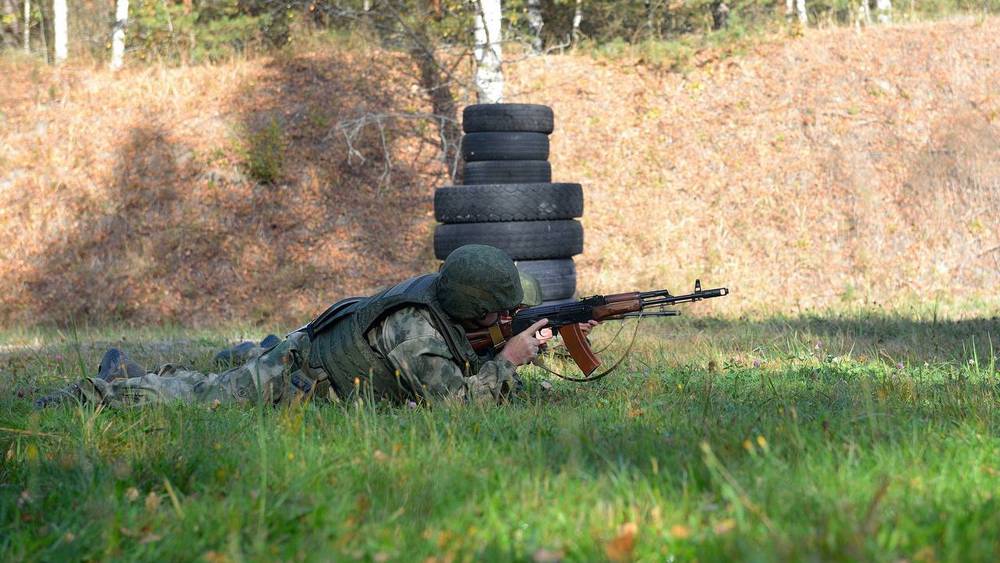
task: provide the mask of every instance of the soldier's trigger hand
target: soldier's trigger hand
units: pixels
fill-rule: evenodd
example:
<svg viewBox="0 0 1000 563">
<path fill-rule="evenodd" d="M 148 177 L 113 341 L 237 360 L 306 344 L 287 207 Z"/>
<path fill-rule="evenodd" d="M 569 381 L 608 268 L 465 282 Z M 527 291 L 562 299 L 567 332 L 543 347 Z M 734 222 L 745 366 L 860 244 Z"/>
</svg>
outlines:
<svg viewBox="0 0 1000 563">
<path fill-rule="evenodd" d="M 537 356 L 539 348 L 543 341 L 536 337 L 536 333 L 540 330 L 548 323 L 548 319 L 543 319 L 533 324 L 522 332 L 516 335 L 508 341 L 501 352 L 501 355 L 517 367 L 531 362 Z"/>
<path fill-rule="evenodd" d="M 543 328 L 535 333 L 535 338 L 539 340 L 541 346 L 543 346 L 550 340 L 555 336 L 551 328 Z"/>
<path fill-rule="evenodd" d="M 538 331 L 543 327 L 548 324 L 548 319 L 542 319 L 537 321 L 525 330 L 524 333 L 533 334 Z"/>
</svg>

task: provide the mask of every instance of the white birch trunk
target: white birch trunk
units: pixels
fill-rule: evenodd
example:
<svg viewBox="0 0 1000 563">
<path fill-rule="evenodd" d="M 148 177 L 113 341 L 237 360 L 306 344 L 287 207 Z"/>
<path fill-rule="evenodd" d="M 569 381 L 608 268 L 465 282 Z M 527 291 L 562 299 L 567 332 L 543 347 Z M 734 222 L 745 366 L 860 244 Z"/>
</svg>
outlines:
<svg viewBox="0 0 1000 563">
<path fill-rule="evenodd" d="M 892 23 L 892 18 L 891 14 L 892 8 L 891 0 L 876 0 L 877 19 L 879 23 L 883 24 Z"/>
<path fill-rule="evenodd" d="M 805 0 L 796 0 L 796 9 L 799 23 L 804 27 L 808 25 L 808 16 L 806 8 Z"/>
<path fill-rule="evenodd" d="M 123 62 L 125 47 L 125 32 L 128 22 L 129 0 L 117 0 L 115 20 L 112 37 L 112 51 L 110 67 L 113 71 L 119 69 L 123 66 Z"/>
<path fill-rule="evenodd" d="M 371 8 L 371 1 L 369 0 L 364 0 L 363 5 L 363 11 L 365 12 L 369 12 Z"/>
<path fill-rule="evenodd" d="M 30 53 L 30 27 L 31 7 L 30 0 L 24 0 L 24 14 L 23 37 L 23 48 L 26 53 Z"/>
<path fill-rule="evenodd" d="M 785 17 L 787 22 L 791 22 L 795 14 L 795 0 L 785 0 Z"/>
<path fill-rule="evenodd" d="M 537 54 L 541 52 L 543 48 L 541 33 L 544 23 L 541 7 L 541 0 L 527 0 L 527 18 L 529 26 L 532 31 L 531 45 L 533 52 Z"/>
<path fill-rule="evenodd" d="M 475 79 L 478 103 L 502 103 L 504 82 L 502 69 L 501 24 L 502 13 L 500 0 L 477 0 L 477 11 L 475 19 L 475 44 L 474 55 L 476 63 Z"/>
<path fill-rule="evenodd" d="M 68 54 L 68 49 L 67 0 L 53 0 L 53 13 L 54 57 L 57 64 L 66 61 Z"/>
<path fill-rule="evenodd" d="M 582 0 L 576 0 L 575 5 L 574 16 L 572 22 L 572 42 L 575 46 L 579 39 L 579 31 L 582 20 Z"/>
<path fill-rule="evenodd" d="M 871 23 L 871 18 L 869 4 L 869 0 L 860 0 L 860 4 L 861 18 L 866 25 Z"/>
</svg>

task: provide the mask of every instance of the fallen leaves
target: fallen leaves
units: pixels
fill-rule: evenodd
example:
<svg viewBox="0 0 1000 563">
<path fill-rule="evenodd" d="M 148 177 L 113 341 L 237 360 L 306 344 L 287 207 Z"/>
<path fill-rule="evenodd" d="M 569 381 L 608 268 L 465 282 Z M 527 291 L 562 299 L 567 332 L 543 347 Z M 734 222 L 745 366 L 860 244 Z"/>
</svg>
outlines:
<svg viewBox="0 0 1000 563">
<path fill-rule="evenodd" d="M 148 512 L 156 512 L 159 508 L 161 504 L 161 500 L 160 496 L 155 493 L 151 491 L 147 496 L 145 500 L 145 507 Z"/>
<path fill-rule="evenodd" d="M 638 530 L 638 525 L 634 522 L 629 522 L 624 524 L 620 527 L 616 536 L 610 541 L 605 544 L 605 553 L 609 560 L 616 562 L 626 561 L 630 560 L 635 547 L 636 537 Z"/>
<path fill-rule="evenodd" d="M 138 538 L 138 543 L 143 545 L 156 542 L 162 540 L 163 536 L 152 532 L 150 526 L 145 526 L 138 530 L 133 530 L 123 527 L 119 528 L 119 532 L 124 536 L 131 538 Z"/>
<path fill-rule="evenodd" d="M 561 550 L 552 550 L 541 548 L 532 553 L 532 560 L 536 563 L 558 563 L 562 561 L 564 557 L 564 552 Z"/>
<path fill-rule="evenodd" d="M 736 522 L 731 518 L 727 518 L 716 523 L 713 527 L 713 532 L 717 535 L 724 535 L 734 530 L 736 526 Z"/>
<path fill-rule="evenodd" d="M 345 147 L 329 143 L 329 110 L 348 115 L 371 104 L 362 76 L 394 76 L 375 85 L 392 90 L 384 110 L 427 111 L 426 93 L 401 77 L 408 69 L 379 54 L 382 66 L 346 51 L 267 61 L 254 58 L 237 64 L 197 65 L 160 77 L 167 86 L 152 89 L 141 69 L 128 81 L 100 72 L 89 72 L 85 87 L 105 92 L 98 100 L 70 84 L 60 104 L 36 104 L 34 92 L 56 76 L 29 77 L 27 67 L 8 69 L 15 87 L 0 143 L 10 147 L 8 173 L 0 177 L 11 197 L 0 205 L 0 243 L 11 251 L 0 279 L 0 318 L 29 321 L 100 315 L 123 292 L 131 296 L 125 314 L 131 319 L 241 318 L 293 322 L 315 311 L 315 298 L 354 293 L 421 272 L 427 265 L 433 186 L 444 181 L 443 166 L 423 152 L 425 139 L 409 128 L 391 127 L 394 162 L 406 163 L 406 189 L 387 189 L 374 196 L 379 171 L 344 165 Z M 968 76 L 995 77 L 997 36 L 992 28 L 952 22 L 933 25 L 949 32 L 930 37 L 922 28 L 899 30 L 897 35 L 866 34 L 863 49 L 850 29 L 835 30 L 705 65 L 688 78 L 674 73 L 653 74 L 580 55 L 510 63 L 510 88 L 556 108 L 560 132 L 551 159 L 559 171 L 596 184 L 587 207 L 588 251 L 577 261 L 581 280 L 617 287 L 649 282 L 641 273 L 646 258 L 667 247 L 683 271 L 712 271 L 717 278 L 740 280 L 748 308 L 780 280 L 782 302 L 802 306 L 839 300 L 840 289 L 858 275 L 920 290 L 939 285 L 932 270 L 862 259 L 860 250 L 881 240 L 909 249 L 906 258 L 955 254 L 955 265 L 971 259 L 945 287 L 970 292 L 972 275 L 988 257 L 975 258 L 970 236 L 936 250 L 923 237 L 925 222 L 912 232 L 894 207 L 864 207 L 855 196 L 870 189 L 889 196 L 903 188 L 914 146 L 953 112 L 953 100 L 976 100 L 981 122 L 990 125 L 1000 114 L 989 80 L 968 80 Z M 286 155 L 287 183 L 260 190 L 233 167 L 242 158 L 230 148 L 231 116 L 286 113 L 300 107 L 326 109 L 298 123 Z M 861 128 L 846 127 L 828 113 L 858 111 L 920 117 L 918 123 L 878 121 Z M 661 186 L 686 186 L 692 202 L 682 214 L 659 206 Z M 128 216 L 178 227 L 144 232 L 141 244 L 131 240 Z M 303 290 L 280 303 L 271 288 L 296 285 Z M 261 249 L 256 238 L 263 230 L 281 253 Z M 569 81 L 590 97 L 574 98 L 558 85 Z M 633 205 L 627 221 L 620 218 L 614 200 Z M 876 228 L 865 237 L 872 222 L 899 229 L 896 235 Z M 862 231 L 847 238 L 842 225 L 858 223 Z M 122 138 L 121 131 L 150 128 L 150 132 Z M 40 162 L 33 147 L 53 147 Z M 138 243 L 134 254 L 115 251 Z M 629 91 L 648 93 L 632 102 Z M 933 87 L 950 83 L 954 93 Z M 656 157 L 668 153 L 668 168 Z M 619 166 L 625 155 L 634 166 Z"/>
<path fill-rule="evenodd" d="M 670 535 L 674 538 L 680 540 L 684 540 L 689 538 L 692 534 L 691 530 L 688 526 L 681 524 L 676 524 L 670 527 Z"/>
</svg>

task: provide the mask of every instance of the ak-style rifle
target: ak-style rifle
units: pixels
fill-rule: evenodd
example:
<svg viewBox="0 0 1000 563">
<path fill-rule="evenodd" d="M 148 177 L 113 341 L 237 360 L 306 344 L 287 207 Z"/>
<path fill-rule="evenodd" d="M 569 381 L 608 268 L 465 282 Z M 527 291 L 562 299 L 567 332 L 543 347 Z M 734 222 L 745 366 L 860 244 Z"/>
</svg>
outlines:
<svg viewBox="0 0 1000 563">
<path fill-rule="evenodd" d="M 728 295 L 727 287 L 702 290 L 700 280 L 696 280 L 694 292 L 683 295 L 672 295 L 667 289 L 587 297 L 573 302 L 522 308 L 515 310 L 512 315 L 501 315 L 496 323 L 483 330 L 468 332 L 467 336 L 474 349 L 478 352 L 502 348 L 508 339 L 522 332 L 539 320 L 548 319 L 547 327 L 558 333 L 562 338 L 569 353 L 585 377 L 581 378 L 562 377 L 576 381 L 591 381 L 609 373 L 614 367 L 596 376 L 590 376 L 602 363 L 591 349 L 580 324 L 591 320 L 602 321 L 680 315 L 678 311 L 665 309 L 669 306 Z"/>
</svg>

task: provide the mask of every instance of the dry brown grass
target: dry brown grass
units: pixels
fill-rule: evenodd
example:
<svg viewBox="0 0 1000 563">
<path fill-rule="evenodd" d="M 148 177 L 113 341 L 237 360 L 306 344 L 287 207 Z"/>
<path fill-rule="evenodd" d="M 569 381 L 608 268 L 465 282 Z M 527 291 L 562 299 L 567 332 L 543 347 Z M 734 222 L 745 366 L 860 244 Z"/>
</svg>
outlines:
<svg viewBox="0 0 1000 563">
<path fill-rule="evenodd" d="M 556 179 L 583 181 L 586 192 L 586 252 L 579 261 L 584 290 L 637 285 L 682 284 L 694 276 L 731 286 L 735 297 L 717 307 L 754 306 L 771 297 L 783 308 L 820 306 L 852 299 L 891 303 L 904 294 L 965 297 L 995 290 L 1000 279 L 1000 96 L 995 86 L 1000 83 L 1000 20 L 994 18 L 866 29 L 862 33 L 841 29 L 810 32 L 791 42 L 767 41 L 748 55 L 702 66 L 687 74 L 657 73 L 640 66 L 566 57 L 519 65 L 514 73 L 517 98 L 551 104 L 557 117 L 553 162 Z"/>
<path fill-rule="evenodd" d="M 964 298 L 995 290 L 1000 279 L 1000 94 L 1000 18 L 868 29 L 815 31 L 792 41 L 767 41 L 745 56 L 706 62 L 683 75 L 574 55 L 530 59 L 508 67 L 510 101 L 546 102 L 557 112 L 552 157 L 556 180 L 583 182 L 586 196 L 586 253 L 578 259 L 583 293 L 663 285 L 685 290 L 693 277 L 734 289 L 725 310 L 745 310 L 771 300 L 784 310 L 862 299 L 891 303 L 904 293 Z M 394 166 L 391 184 L 381 182 L 381 140 L 373 127 L 356 144 L 368 161 L 351 158 L 334 124 L 370 112 L 428 112 L 407 60 L 380 53 L 328 48 L 203 67 L 131 69 L 117 75 L 89 68 L 52 70 L 21 61 L 2 62 L 5 83 L 0 98 L 0 320 L 6 325 L 121 320 L 209 324 L 234 319 L 287 324 L 303 321 L 333 299 L 432 268 L 432 190 L 447 177 L 437 158 L 433 125 L 399 120 L 387 130 Z M 244 162 L 254 133 L 278 122 L 284 154 L 280 176 L 272 186 L 249 179 Z"/>
</svg>

